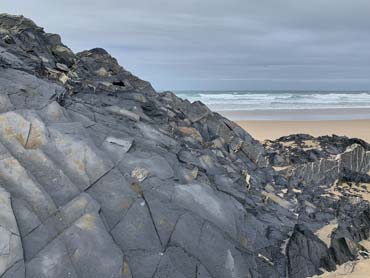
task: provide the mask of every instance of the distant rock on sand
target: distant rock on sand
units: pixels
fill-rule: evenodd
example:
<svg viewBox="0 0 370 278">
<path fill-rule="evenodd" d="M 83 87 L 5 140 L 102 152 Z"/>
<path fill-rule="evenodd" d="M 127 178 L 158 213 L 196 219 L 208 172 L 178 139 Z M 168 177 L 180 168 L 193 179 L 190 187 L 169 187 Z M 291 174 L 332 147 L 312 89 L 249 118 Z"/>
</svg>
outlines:
<svg viewBox="0 0 370 278">
<path fill-rule="evenodd" d="M 215 278 L 282 277 L 301 278 L 336 270 L 340 264 L 368 257 L 368 241 L 370 230 L 370 146 L 363 141 L 341 137 L 314 138 L 307 135 L 288 136 L 262 145 L 234 123 L 211 111 L 202 103 L 182 100 L 170 92 L 156 93 L 152 86 L 124 69 L 104 50 L 98 48 L 75 54 L 62 43 L 59 35 L 49 34 L 25 17 L 1 14 L 0 22 L 0 278 L 43 277 L 130 278 Z"/>
</svg>

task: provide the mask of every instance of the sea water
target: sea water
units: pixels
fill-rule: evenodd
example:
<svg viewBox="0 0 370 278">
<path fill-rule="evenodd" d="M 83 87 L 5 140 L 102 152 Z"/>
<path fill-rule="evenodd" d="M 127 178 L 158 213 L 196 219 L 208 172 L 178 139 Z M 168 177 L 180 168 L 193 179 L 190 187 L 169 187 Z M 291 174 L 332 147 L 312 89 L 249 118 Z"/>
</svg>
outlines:
<svg viewBox="0 0 370 278">
<path fill-rule="evenodd" d="M 192 102 L 198 100 L 209 106 L 212 110 L 228 116 L 234 119 L 263 119 L 268 120 L 272 119 L 285 120 L 297 119 L 298 120 L 310 120 L 321 119 L 325 120 L 332 119 L 366 119 L 370 118 L 370 91 L 234 91 L 176 91 L 177 96 Z M 313 109 L 315 112 L 310 113 Z"/>
</svg>

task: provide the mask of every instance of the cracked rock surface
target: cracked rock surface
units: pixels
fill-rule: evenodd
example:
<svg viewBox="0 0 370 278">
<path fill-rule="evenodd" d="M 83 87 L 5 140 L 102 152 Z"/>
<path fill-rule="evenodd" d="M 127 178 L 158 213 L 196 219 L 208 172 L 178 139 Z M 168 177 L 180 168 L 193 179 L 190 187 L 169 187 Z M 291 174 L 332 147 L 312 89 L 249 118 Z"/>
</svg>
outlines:
<svg viewBox="0 0 370 278">
<path fill-rule="evenodd" d="M 157 93 L 149 83 L 140 79 L 124 69 L 105 50 L 97 48 L 75 54 L 62 43 L 58 35 L 47 33 L 25 17 L 0 14 L 0 278 L 66 277 L 91 278 L 185 278 L 308 277 L 337 269 L 338 265 L 369 256 L 367 245 L 370 233 L 370 146 L 361 140 L 338 137 L 313 137 L 306 135 L 290 136 L 267 142 L 263 145 L 234 123 L 211 111 L 204 104 L 180 99 L 170 92 Z"/>
</svg>

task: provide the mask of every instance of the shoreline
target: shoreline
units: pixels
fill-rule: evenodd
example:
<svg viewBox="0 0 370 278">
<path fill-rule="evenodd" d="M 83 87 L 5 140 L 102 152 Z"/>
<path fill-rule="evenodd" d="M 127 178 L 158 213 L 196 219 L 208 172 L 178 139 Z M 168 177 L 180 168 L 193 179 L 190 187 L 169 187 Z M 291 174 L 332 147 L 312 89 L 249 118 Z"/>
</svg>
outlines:
<svg viewBox="0 0 370 278">
<path fill-rule="evenodd" d="M 333 135 L 346 136 L 350 138 L 358 138 L 370 143 L 370 119 L 364 119 L 362 120 L 327 120 L 307 121 L 291 120 L 287 121 L 285 120 L 250 120 L 234 121 L 239 125 L 256 139 L 262 141 L 269 139 L 272 140 L 284 136 L 301 133 L 309 134 L 313 136 Z"/>
<path fill-rule="evenodd" d="M 236 121 L 252 120 L 259 121 L 326 121 L 359 120 L 370 119 L 370 108 L 330 108 L 324 109 L 318 108 L 320 109 L 297 109 L 255 110 L 232 110 L 216 111 L 231 120 Z"/>
</svg>

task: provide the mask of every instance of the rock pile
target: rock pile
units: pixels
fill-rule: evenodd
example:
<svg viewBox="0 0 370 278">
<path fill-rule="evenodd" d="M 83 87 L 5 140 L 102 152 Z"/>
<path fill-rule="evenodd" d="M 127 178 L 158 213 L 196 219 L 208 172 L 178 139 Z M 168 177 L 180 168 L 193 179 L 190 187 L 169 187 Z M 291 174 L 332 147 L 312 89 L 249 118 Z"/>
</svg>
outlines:
<svg viewBox="0 0 370 278">
<path fill-rule="evenodd" d="M 359 140 L 336 137 L 314 138 L 305 135 L 286 137 L 263 145 L 234 123 L 211 111 L 204 104 L 180 99 L 170 92 L 157 93 L 148 82 L 141 80 L 124 69 L 104 50 L 98 48 L 75 54 L 62 43 L 59 36 L 46 33 L 32 21 L 23 17 L 1 14 L 0 21 L 0 278 L 62 277 L 159 278 L 289 277 L 300 278 L 335 270 L 338 264 L 368 256 L 367 241 L 370 231 L 370 211 L 368 191 L 370 187 L 370 146 Z"/>
</svg>

